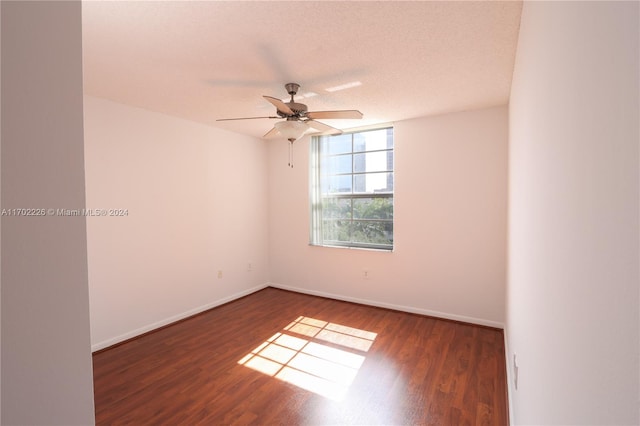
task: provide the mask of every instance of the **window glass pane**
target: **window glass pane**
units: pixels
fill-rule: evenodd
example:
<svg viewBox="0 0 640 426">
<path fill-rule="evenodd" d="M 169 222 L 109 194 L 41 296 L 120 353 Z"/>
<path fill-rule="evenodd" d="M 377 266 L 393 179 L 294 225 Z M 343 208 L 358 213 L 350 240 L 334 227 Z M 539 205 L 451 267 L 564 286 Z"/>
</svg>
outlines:
<svg viewBox="0 0 640 426">
<path fill-rule="evenodd" d="M 393 192 L 393 173 L 368 173 L 364 174 L 354 175 L 354 193 L 368 193 Z"/>
<path fill-rule="evenodd" d="M 393 244 L 393 222 L 361 221 L 353 221 L 352 236 L 352 242 L 366 244 L 372 244 L 389 245 Z"/>
<path fill-rule="evenodd" d="M 322 195 L 330 193 L 329 192 L 329 183 L 328 179 L 324 176 L 323 176 L 319 183 L 320 194 Z"/>
<path fill-rule="evenodd" d="M 322 140 L 321 151 L 321 155 L 330 155 L 335 154 L 350 153 L 352 149 L 352 134 L 343 134 L 341 135 L 334 136 Z"/>
<path fill-rule="evenodd" d="M 393 170 L 393 151 L 378 151 L 374 152 L 354 154 L 354 172 L 368 172 L 389 171 Z"/>
<path fill-rule="evenodd" d="M 344 155 L 332 156 L 326 157 L 325 161 L 322 168 L 326 167 L 326 173 L 323 169 L 324 173 L 333 174 L 352 173 L 352 154 Z"/>
<path fill-rule="evenodd" d="M 390 149 L 394 149 L 394 144 L 393 129 L 391 128 L 387 128 L 386 130 L 387 144 L 387 148 Z"/>
<path fill-rule="evenodd" d="M 353 219 L 385 219 L 389 220 L 393 219 L 393 198 L 389 197 L 387 198 L 359 198 L 353 199 Z"/>
<path fill-rule="evenodd" d="M 328 185 L 327 189 L 324 193 L 352 193 L 352 175 L 339 175 L 337 176 L 329 176 L 325 179 Z"/>
<path fill-rule="evenodd" d="M 387 131 L 392 129 L 381 129 L 379 130 L 369 131 L 353 134 L 354 152 L 378 150 L 393 148 L 388 146 L 388 142 Z"/>
<path fill-rule="evenodd" d="M 351 222 L 347 220 L 328 220 L 324 219 L 323 222 L 323 236 L 325 241 L 347 242 L 351 241 L 351 231 L 350 233 Z"/>
<path fill-rule="evenodd" d="M 324 198 L 323 201 L 323 209 L 322 213 L 324 218 L 332 218 L 351 219 L 351 206 L 352 200 L 349 198 L 346 199 L 342 198 Z"/>
</svg>

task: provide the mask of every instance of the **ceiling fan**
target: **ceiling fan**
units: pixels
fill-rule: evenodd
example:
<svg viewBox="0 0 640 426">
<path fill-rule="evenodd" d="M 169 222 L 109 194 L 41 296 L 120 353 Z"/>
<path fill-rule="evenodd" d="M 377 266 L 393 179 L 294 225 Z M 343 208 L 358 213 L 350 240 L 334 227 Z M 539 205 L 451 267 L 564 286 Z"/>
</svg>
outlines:
<svg viewBox="0 0 640 426">
<path fill-rule="evenodd" d="M 311 128 L 319 131 L 324 134 L 328 134 L 332 135 L 341 134 L 342 130 L 333 127 L 315 120 L 318 119 L 362 119 L 363 115 L 360 111 L 354 110 L 320 111 L 308 111 L 307 106 L 304 104 L 295 102 L 294 97 L 298 92 L 300 85 L 296 83 L 286 83 L 285 88 L 291 97 L 290 102 L 284 102 L 280 99 L 269 96 L 262 96 L 269 102 L 276 107 L 277 116 L 251 117 L 239 118 L 219 119 L 215 121 L 243 120 L 250 119 L 285 119 L 285 121 L 277 122 L 271 130 L 263 136 L 267 138 L 281 136 L 285 138 L 290 142 L 290 146 L 306 132 Z M 293 167 L 290 157 L 289 167 Z"/>
</svg>

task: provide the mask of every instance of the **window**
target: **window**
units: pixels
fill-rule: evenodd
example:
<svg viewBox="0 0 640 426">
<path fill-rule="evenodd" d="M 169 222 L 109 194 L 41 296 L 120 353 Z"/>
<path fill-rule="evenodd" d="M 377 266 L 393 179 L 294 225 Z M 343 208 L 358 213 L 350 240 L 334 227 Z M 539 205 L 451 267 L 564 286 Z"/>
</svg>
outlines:
<svg viewBox="0 0 640 426">
<path fill-rule="evenodd" d="M 393 193 L 394 187 L 393 164 L 393 128 L 374 130 L 343 134 L 336 136 L 318 136 L 312 138 L 310 177 L 311 210 L 310 245 L 339 246 L 393 250 Z"/>
</svg>

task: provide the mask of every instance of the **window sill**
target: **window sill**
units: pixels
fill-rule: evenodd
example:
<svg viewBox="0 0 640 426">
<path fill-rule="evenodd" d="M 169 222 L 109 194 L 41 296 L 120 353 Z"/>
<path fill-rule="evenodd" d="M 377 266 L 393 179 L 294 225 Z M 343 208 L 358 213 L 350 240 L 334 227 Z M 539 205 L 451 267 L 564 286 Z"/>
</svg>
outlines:
<svg viewBox="0 0 640 426">
<path fill-rule="evenodd" d="M 326 245 L 308 243 L 308 245 L 312 247 L 316 247 L 333 248 L 351 250 L 360 250 L 378 252 L 394 253 L 394 248 L 389 248 L 391 249 L 385 248 L 364 247 L 350 246 L 334 245 L 324 244 Z"/>
</svg>

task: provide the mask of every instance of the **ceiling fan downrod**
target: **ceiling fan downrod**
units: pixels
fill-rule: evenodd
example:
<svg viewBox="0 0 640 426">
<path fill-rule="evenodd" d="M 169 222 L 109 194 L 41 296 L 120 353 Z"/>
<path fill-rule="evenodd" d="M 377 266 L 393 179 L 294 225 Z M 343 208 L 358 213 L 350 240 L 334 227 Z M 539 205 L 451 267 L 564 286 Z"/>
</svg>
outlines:
<svg viewBox="0 0 640 426">
<path fill-rule="evenodd" d="M 284 85 L 287 92 L 291 97 L 290 103 L 295 105 L 294 97 L 299 89 L 300 85 L 296 83 L 288 83 Z"/>
</svg>

